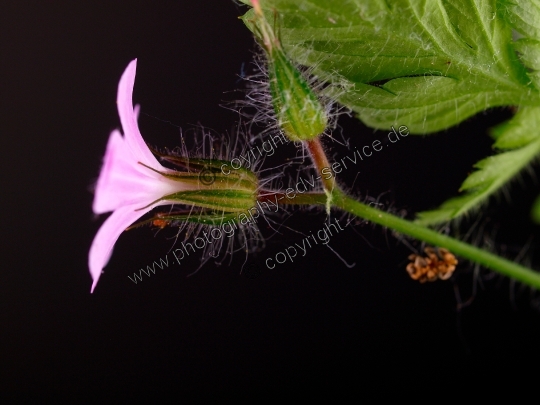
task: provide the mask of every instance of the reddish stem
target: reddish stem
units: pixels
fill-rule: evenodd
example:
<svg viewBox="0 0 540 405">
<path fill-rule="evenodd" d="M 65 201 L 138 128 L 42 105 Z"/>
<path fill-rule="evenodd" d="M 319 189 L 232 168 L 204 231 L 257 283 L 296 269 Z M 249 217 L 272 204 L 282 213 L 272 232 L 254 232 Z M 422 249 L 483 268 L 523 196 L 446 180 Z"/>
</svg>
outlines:
<svg viewBox="0 0 540 405">
<path fill-rule="evenodd" d="M 336 188 L 335 175 L 332 169 L 328 159 L 326 155 L 319 137 L 305 142 L 311 155 L 312 159 L 317 171 L 321 174 L 321 178 L 324 187 L 326 191 L 331 192 Z M 326 175 L 321 171 L 327 167 Z M 328 175 L 328 170 L 330 171 L 331 177 L 327 179 Z"/>
</svg>

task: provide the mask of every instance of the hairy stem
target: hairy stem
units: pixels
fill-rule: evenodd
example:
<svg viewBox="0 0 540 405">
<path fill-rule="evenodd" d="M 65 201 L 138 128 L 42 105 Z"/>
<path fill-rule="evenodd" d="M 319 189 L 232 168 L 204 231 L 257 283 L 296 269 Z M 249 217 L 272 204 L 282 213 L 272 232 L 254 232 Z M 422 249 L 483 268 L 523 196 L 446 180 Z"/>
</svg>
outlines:
<svg viewBox="0 0 540 405">
<path fill-rule="evenodd" d="M 315 139 L 307 141 L 305 143 L 309 151 L 313 161 L 318 173 L 322 173 L 323 169 L 327 168 L 329 171 L 330 169 L 333 175 L 333 171 L 321 143 L 320 138 L 315 138 Z M 324 176 L 323 175 L 321 180 L 325 189 L 330 192 L 336 188 L 335 177 L 333 176 L 329 179 Z"/>
<path fill-rule="evenodd" d="M 403 235 L 407 235 L 435 246 L 446 248 L 454 254 L 478 264 L 540 290 L 540 273 L 461 241 L 439 233 L 429 228 L 401 218 L 355 200 L 338 189 L 334 189 L 332 193 L 332 206 L 361 218 L 393 230 Z M 322 193 L 306 193 L 298 195 L 293 199 L 288 200 L 284 198 L 280 201 L 281 204 L 298 205 L 327 205 L 327 195 Z M 275 194 L 279 197 L 284 194 L 266 191 L 263 198 L 273 200 Z"/>
</svg>

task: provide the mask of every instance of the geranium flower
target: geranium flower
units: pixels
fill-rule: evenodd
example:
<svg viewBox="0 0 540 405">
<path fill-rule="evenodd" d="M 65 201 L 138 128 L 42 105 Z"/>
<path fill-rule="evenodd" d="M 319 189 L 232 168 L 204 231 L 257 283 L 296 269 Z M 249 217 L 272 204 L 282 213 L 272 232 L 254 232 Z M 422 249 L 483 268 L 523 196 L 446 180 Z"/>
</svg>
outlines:
<svg viewBox="0 0 540 405">
<path fill-rule="evenodd" d="M 142 138 L 137 124 L 138 108 L 134 109 L 132 101 L 132 94 L 136 71 L 136 58 L 128 65 L 119 82 L 117 98 L 117 105 L 124 136 L 117 129 L 111 133 L 107 146 L 101 171 L 96 185 L 93 206 L 94 213 L 98 214 L 113 211 L 98 231 L 89 250 L 89 268 L 93 281 L 91 292 L 93 292 L 104 267 L 108 262 L 117 239 L 124 230 L 153 208 L 159 205 L 173 204 L 174 201 L 160 200 L 164 197 L 185 190 L 191 190 L 196 187 L 193 183 L 174 180 L 155 171 L 169 174 L 176 173 L 164 167 L 159 163 Z"/>
</svg>

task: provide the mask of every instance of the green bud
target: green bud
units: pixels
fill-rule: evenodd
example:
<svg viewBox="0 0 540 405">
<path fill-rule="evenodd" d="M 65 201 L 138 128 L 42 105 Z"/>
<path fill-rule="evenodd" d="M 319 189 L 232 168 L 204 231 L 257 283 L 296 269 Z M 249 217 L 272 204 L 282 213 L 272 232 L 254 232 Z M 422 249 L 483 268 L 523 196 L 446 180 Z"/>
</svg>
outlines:
<svg viewBox="0 0 540 405">
<path fill-rule="evenodd" d="M 328 123 L 326 112 L 319 100 L 299 71 L 291 63 L 280 48 L 273 48 L 268 55 L 268 69 L 270 81 L 270 88 L 274 110 L 277 117 L 278 123 L 288 138 L 294 141 L 306 141 L 315 138 L 324 132 Z"/>
<path fill-rule="evenodd" d="M 278 124 L 291 141 L 307 141 L 315 138 L 322 134 L 328 125 L 328 118 L 324 107 L 303 76 L 291 62 L 284 52 L 272 26 L 268 22 L 258 1 L 252 0 L 253 9 L 243 18 L 246 23 L 259 39 L 268 59 L 268 70 L 273 108 L 277 117 Z"/>
</svg>

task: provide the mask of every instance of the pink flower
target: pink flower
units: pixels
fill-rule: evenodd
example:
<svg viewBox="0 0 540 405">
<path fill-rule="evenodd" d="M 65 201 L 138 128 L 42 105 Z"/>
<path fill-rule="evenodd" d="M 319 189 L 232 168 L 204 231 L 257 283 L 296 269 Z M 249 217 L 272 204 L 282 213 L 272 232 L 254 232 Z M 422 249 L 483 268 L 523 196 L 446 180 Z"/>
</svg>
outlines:
<svg viewBox="0 0 540 405">
<path fill-rule="evenodd" d="M 141 137 L 137 122 L 138 109 L 133 109 L 132 94 L 136 71 L 136 60 L 133 60 L 127 67 L 120 80 L 118 89 L 117 106 L 124 134 L 123 138 L 117 129 L 111 133 L 105 153 L 103 165 L 96 186 L 92 211 L 97 214 L 113 211 L 98 231 L 89 250 L 89 267 L 93 282 L 90 292 L 93 292 L 101 274 L 111 255 L 115 243 L 124 230 L 153 208 L 159 205 L 174 204 L 172 201 L 156 201 L 166 196 L 180 191 L 193 189 L 193 185 L 186 184 L 166 177 L 148 168 L 168 173 L 174 172 L 160 165 Z"/>
</svg>

